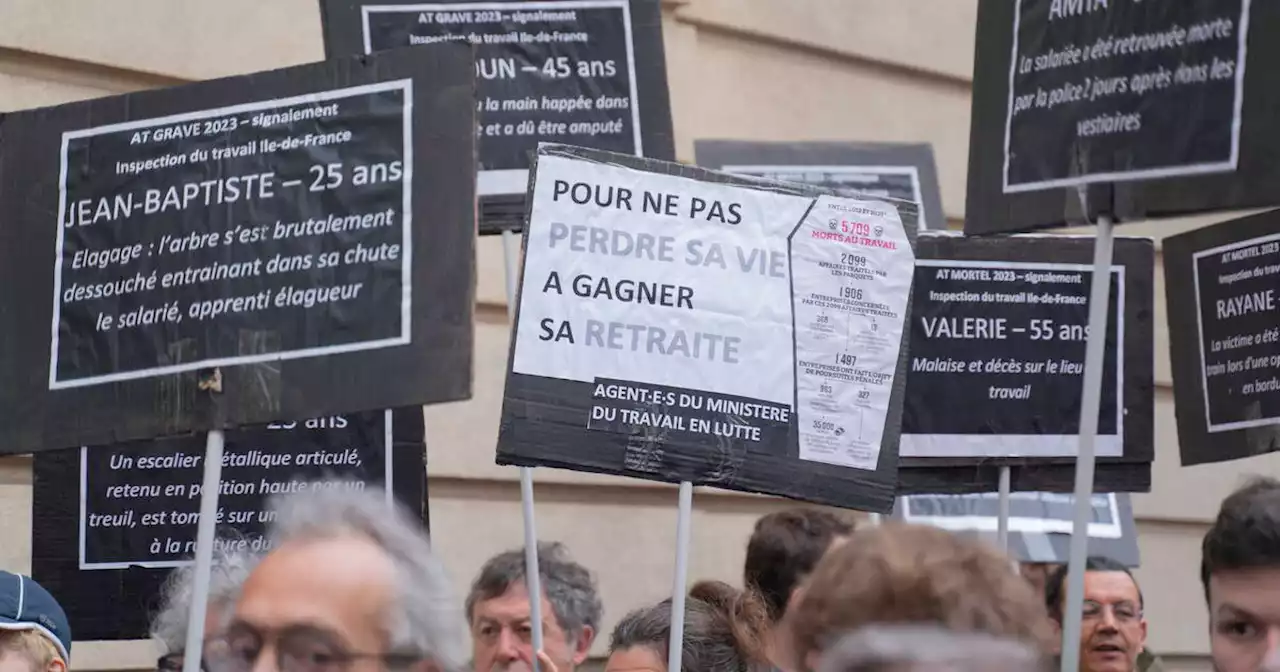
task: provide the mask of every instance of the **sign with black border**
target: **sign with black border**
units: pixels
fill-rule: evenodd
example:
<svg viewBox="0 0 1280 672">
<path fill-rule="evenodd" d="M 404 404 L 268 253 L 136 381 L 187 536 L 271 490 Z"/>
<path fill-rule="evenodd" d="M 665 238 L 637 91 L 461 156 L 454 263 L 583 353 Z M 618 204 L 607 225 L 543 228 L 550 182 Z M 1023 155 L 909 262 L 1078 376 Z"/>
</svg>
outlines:
<svg viewBox="0 0 1280 672">
<path fill-rule="evenodd" d="M 838 197 L 811 186 L 768 181 L 576 147 L 542 145 L 530 185 L 530 211 L 497 455 L 498 464 L 546 466 L 671 482 L 682 481 L 886 513 L 893 507 L 905 340 L 917 227 L 915 203 L 886 199 Z"/>
<path fill-rule="evenodd" d="M 1273 186 L 1280 178 L 1280 167 L 1274 160 L 1280 141 L 1271 120 L 1280 99 L 1280 73 L 1266 65 L 1280 59 L 1280 45 L 1264 38 L 1280 25 L 1280 6 L 1248 0 L 1229 0 L 1217 3 L 1158 3 L 1129 1 L 1061 3 L 1044 0 L 979 0 L 965 230 L 970 234 L 1003 233 L 1092 222 L 1104 213 L 1120 221 L 1181 216 L 1201 212 L 1264 207 L 1278 203 Z"/>
<path fill-rule="evenodd" d="M 852 142 L 766 142 L 723 140 L 695 140 L 695 160 L 698 165 L 716 170 L 774 180 L 807 184 L 844 194 L 894 198 L 918 203 L 920 210 L 920 229 L 947 229 L 947 221 L 942 206 L 936 165 L 931 144 Z"/>
<path fill-rule="evenodd" d="M 1073 530 L 1074 498 L 1071 494 L 1015 492 L 1010 494 L 1010 515 L 1008 523 L 1009 553 L 1021 562 L 1035 563 L 1068 564 L 1071 534 Z M 932 525 L 963 535 L 980 537 L 994 544 L 998 530 L 999 496 L 993 492 L 967 495 L 914 495 L 899 498 L 894 516 L 910 523 Z M 1128 567 L 1138 567 L 1140 558 L 1136 527 L 1129 495 L 1124 493 L 1094 494 L 1092 519 L 1088 524 L 1089 554 L 1108 557 Z"/>
<path fill-rule="evenodd" d="M 91 595 L 95 598 L 63 601 L 77 641 L 146 639 L 149 621 L 158 607 L 159 590 L 172 568 L 188 564 L 195 538 L 200 496 L 192 496 L 202 478 L 203 437 L 187 436 L 95 447 L 41 452 L 34 457 L 32 508 L 32 576 L 56 595 Z M 352 414 L 231 431 L 227 434 L 219 536 L 243 540 L 251 548 L 260 543 L 264 524 L 260 517 L 267 494 L 258 485 L 265 482 L 271 490 L 285 490 L 316 478 L 349 479 L 381 487 L 390 482 L 389 494 L 427 523 L 424 423 L 421 408 L 409 408 Z M 284 464 L 283 456 L 310 456 L 312 465 Z M 147 491 L 153 487 L 161 492 L 154 498 Z M 175 525 L 171 518 L 175 513 L 183 517 Z M 91 516 L 99 525 L 89 527 Z M 124 524 L 105 526 L 104 521 Z"/>
<path fill-rule="evenodd" d="M 1280 211 L 1269 211 L 1165 238 L 1164 253 L 1170 349 L 1179 442 L 1183 466 L 1239 459 L 1280 450 L 1280 332 L 1276 321 L 1275 274 L 1280 273 Z"/>
<path fill-rule="evenodd" d="M 468 45 L 442 45 L 430 63 L 403 52 L 346 59 L 9 114 L 1 128 L 0 211 L 7 213 L 0 253 L 0 313 L 20 315 L 0 337 L 0 374 L 11 383 L 0 389 L 0 454 L 31 452 L 469 398 L 471 387 L 475 186 L 466 169 L 474 165 L 474 63 Z"/>
<path fill-rule="evenodd" d="M 1016 491 L 1072 491 L 1091 270 L 1093 237 L 1031 235 L 976 237 L 932 233 L 920 235 L 913 301 L 910 356 L 900 449 L 900 486 L 904 494 L 952 494 L 992 492 L 998 488 L 999 465 L 1011 466 Z M 1104 362 L 1104 391 L 1099 426 L 1097 488 L 1112 492 L 1146 491 L 1154 449 L 1154 243 L 1149 239 L 1121 237 L 1114 240 L 1112 300 Z"/>
<path fill-rule="evenodd" d="M 523 196 L 527 185 L 530 156 L 540 142 L 555 142 L 668 160 L 675 159 L 659 0 L 484 0 L 466 3 L 452 0 L 320 0 L 326 54 L 331 57 L 468 41 L 476 46 L 477 97 L 479 126 L 477 192 L 481 199 L 480 234 L 523 230 Z"/>
</svg>

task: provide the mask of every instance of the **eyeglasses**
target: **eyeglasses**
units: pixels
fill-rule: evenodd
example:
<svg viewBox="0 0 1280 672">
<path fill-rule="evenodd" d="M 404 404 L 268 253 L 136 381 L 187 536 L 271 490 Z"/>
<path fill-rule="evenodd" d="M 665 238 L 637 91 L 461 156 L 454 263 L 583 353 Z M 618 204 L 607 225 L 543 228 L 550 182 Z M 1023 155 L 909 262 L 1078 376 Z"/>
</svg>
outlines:
<svg viewBox="0 0 1280 672">
<path fill-rule="evenodd" d="M 1091 600 L 1084 600 L 1081 617 L 1086 620 L 1098 620 L 1102 618 L 1105 611 L 1109 608 L 1116 622 L 1125 624 L 1134 623 L 1142 618 L 1142 609 L 1131 602 L 1120 602 L 1115 604 L 1107 605 Z"/>
<path fill-rule="evenodd" d="M 273 641 L 276 667 L 279 672 L 340 672 L 356 661 L 364 659 L 378 660 L 393 668 L 406 667 L 422 660 L 423 656 L 411 654 L 377 654 L 346 651 L 329 633 L 307 627 L 284 628 L 271 637 L 267 637 L 251 628 L 240 626 L 206 642 L 206 672 L 252 672 L 268 641 Z"/>
</svg>

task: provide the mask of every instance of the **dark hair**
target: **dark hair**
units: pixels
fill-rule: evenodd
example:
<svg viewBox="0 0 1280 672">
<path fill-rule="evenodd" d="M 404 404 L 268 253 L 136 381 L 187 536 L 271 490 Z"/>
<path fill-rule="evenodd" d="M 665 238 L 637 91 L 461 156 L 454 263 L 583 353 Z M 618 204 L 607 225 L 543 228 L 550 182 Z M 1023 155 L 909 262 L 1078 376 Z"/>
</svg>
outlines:
<svg viewBox="0 0 1280 672">
<path fill-rule="evenodd" d="M 1264 476 L 1252 480 L 1224 499 L 1217 516 L 1202 542 L 1201 578 L 1206 600 L 1208 600 L 1210 579 L 1213 574 L 1225 571 L 1257 568 L 1280 567 L 1280 481 Z"/>
<path fill-rule="evenodd" d="M 598 630 L 603 608 L 594 579 L 586 568 L 570 559 L 566 548 L 559 542 L 538 542 L 538 559 L 541 588 L 551 606 L 557 621 L 571 642 L 577 642 L 585 626 L 594 632 Z M 466 598 L 465 606 L 468 622 L 473 618 L 476 603 L 502 596 L 514 583 L 524 583 L 526 567 L 524 549 L 514 549 L 492 557 L 483 565 Z"/>
<path fill-rule="evenodd" d="M 1063 616 L 1062 607 L 1065 599 L 1067 578 L 1070 565 L 1064 564 L 1055 568 L 1046 581 L 1045 588 L 1045 603 L 1051 617 L 1060 624 Z M 1140 609 L 1144 607 L 1144 600 L 1141 588 L 1129 568 L 1114 559 L 1104 556 L 1090 556 L 1086 559 L 1085 572 L 1122 572 L 1129 576 L 1138 592 Z"/>
<path fill-rule="evenodd" d="M 747 591 L 740 591 L 720 581 L 704 581 L 694 585 L 690 591 L 685 610 L 681 670 L 685 672 L 751 672 L 765 669 L 769 666 L 764 640 L 768 619 L 764 608 L 755 595 Z M 670 598 L 656 605 L 631 612 L 621 620 L 613 631 L 610 643 L 610 653 L 638 646 L 647 647 L 662 659 L 666 659 L 670 639 L 671 603 Z"/>
<path fill-rule="evenodd" d="M 771 619 L 777 620 L 784 614 L 791 595 L 805 575 L 810 573 L 836 538 L 851 534 L 855 528 L 851 522 L 833 513 L 811 508 L 795 508 L 766 515 L 757 521 L 747 547 L 744 574 L 744 585 L 759 595 Z"/>
<path fill-rule="evenodd" d="M 1022 641 L 1046 653 L 1057 643 L 1041 597 L 1014 568 L 1006 555 L 978 540 L 962 537 L 938 528 L 893 522 L 855 532 L 848 542 L 829 552 L 815 569 L 792 617 L 791 631 L 797 660 L 833 645 L 839 636 L 874 624 L 936 624 L 957 632 L 983 633 Z"/>
</svg>

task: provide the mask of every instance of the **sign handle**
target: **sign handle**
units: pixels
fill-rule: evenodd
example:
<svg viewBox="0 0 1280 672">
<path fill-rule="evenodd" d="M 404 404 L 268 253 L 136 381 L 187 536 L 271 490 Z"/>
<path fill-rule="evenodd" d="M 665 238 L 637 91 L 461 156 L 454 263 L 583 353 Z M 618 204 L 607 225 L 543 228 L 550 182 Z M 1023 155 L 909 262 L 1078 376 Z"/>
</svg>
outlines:
<svg viewBox="0 0 1280 672">
<path fill-rule="evenodd" d="M 225 437 L 222 430 L 210 430 L 207 436 L 203 478 L 196 542 L 194 583 L 184 653 L 183 672 L 202 672 L 202 652 L 216 525 L 216 520 Z"/>
<path fill-rule="evenodd" d="M 1009 541 L 1008 537 L 1010 512 L 1010 492 L 1011 468 L 1006 465 L 1000 467 L 999 476 L 999 504 L 997 524 L 997 543 L 1001 550 L 1008 553 L 1009 549 Z"/>
<path fill-rule="evenodd" d="M 541 609 L 541 588 L 534 504 L 532 467 L 519 467 L 524 537 L 526 587 L 530 597 L 532 644 L 535 652 L 543 650 L 543 623 Z M 501 236 L 503 251 L 505 284 L 508 318 L 513 319 L 516 311 L 517 283 L 517 249 L 514 233 L 508 229 L 502 229 Z M 539 663 L 536 654 L 532 661 L 532 672 L 539 672 Z"/>
<path fill-rule="evenodd" d="M 535 652 L 543 651 L 543 641 L 541 603 L 542 590 L 541 586 L 539 562 L 537 550 L 538 544 L 535 524 L 532 469 L 528 467 L 520 467 L 520 478 L 524 534 L 525 566 L 525 581 L 529 599 L 531 612 L 532 644 Z M 532 660 L 532 672 L 539 672 L 539 663 L 536 654 Z"/>
<path fill-rule="evenodd" d="M 693 484 L 688 481 L 682 481 L 679 486 L 679 493 L 676 538 L 676 557 L 672 597 L 668 659 L 667 668 L 669 672 L 680 672 L 682 660 L 684 619 L 687 588 L 687 578 L 692 506 Z"/>
<path fill-rule="evenodd" d="M 1111 277 L 1110 268 L 1113 256 L 1112 220 L 1108 214 L 1098 216 L 1088 316 L 1089 321 L 1079 428 L 1079 449 L 1076 462 L 1074 500 L 1075 508 L 1072 534 L 1070 544 L 1066 602 L 1063 611 L 1063 640 L 1060 672 L 1074 672 L 1078 669 L 1079 647 L 1084 591 L 1084 578 L 1088 544 L 1088 525 L 1092 516 L 1092 495 L 1095 467 L 1095 442 L 1098 428 Z"/>
</svg>

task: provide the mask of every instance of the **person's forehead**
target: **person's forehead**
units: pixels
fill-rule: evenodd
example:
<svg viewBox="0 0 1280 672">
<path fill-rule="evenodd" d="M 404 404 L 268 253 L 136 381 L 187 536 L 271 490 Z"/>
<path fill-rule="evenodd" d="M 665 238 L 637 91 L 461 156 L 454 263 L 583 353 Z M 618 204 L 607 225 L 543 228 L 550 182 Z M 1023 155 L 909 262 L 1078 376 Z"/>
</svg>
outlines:
<svg viewBox="0 0 1280 672">
<path fill-rule="evenodd" d="M 479 619 L 485 619 L 506 622 L 526 620 L 531 617 L 531 607 L 528 590 L 523 581 L 516 581 L 511 583 L 503 593 L 497 596 L 477 602 L 474 611 L 474 618 Z M 542 618 L 547 622 L 553 624 L 557 623 L 556 617 L 544 595 L 542 602 Z"/>
<path fill-rule="evenodd" d="M 385 554 L 369 541 L 353 537 L 287 543 L 268 554 L 246 581 L 235 611 L 236 618 L 260 627 L 275 628 L 304 623 L 342 632 L 373 619 L 380 624 L 384 620 L 394 591 L 394 570 Z"/>
<path fill-rule="evenodd" d="M 1085 574 L 1085 594 L 1087 598 L 1097 599 L 1130 600 L 1135 602 L 1139 600 L 1139 590 L 1135 580 L 1125 571 L 1090 571 Z"/>
<path fill-rule="evenodd" d="M 1216 611 L 1223 607 L 1246 612 L 1255 617 L 1265 619 L 1270 622 L 1280 623 L 1280 567 L 1215 572 L 1210 578 L 1209 591 L 1211 609 Z"/>
<path fill-rule="evenodd" d="M 36 672 L 32 663 L 27 657 L 17 652 L 0 648 L 0 672 Z"/>
</svg>

